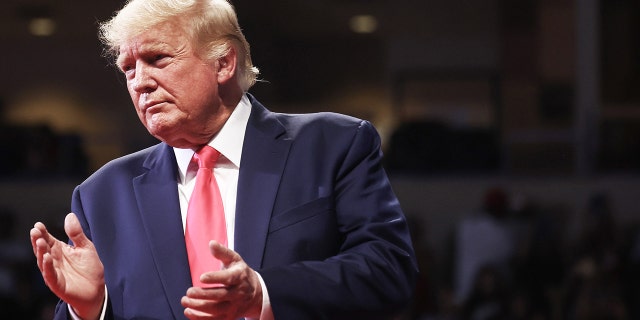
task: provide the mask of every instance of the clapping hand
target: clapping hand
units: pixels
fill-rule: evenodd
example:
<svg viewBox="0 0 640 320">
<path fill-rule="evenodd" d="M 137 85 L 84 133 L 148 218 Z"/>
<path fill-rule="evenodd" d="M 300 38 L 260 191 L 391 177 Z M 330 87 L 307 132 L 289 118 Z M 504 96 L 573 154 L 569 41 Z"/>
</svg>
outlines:
<svg viewBox="0 0 640 320">
<path fill-rule="evenodd" d="M 74 245 L 68 244 L 57 239 L 47 231 L 46 225 L 38 221 L 30 231 L 30 237 L 33 250 L 37 260 L 37 264 L 43 277 L 44 281 L 54 294 L 71 306 L 76 314 L 83 319 L 98 319 L 104 302 L 105 296 L 104 267 L 93 244 L 85 235 L 75 214 L 71 213 L 66 216 L 64 223 L 64 230 Z"/>
<path fill-rule="evenodd" d="M 224 266 L 223 270 L 207 272 L 201 275 L 200 279 L 203 283 L 213 285 L 207 288 L 195 287 L 189 288 L 181 301 L 182 305 L 186 308 L 184 314 L 190 319 L 225 319 L 232 320 L 242 317 L 259 318 L 262 306 L 262 290 L 258 276 L 244 261 L 239 254 L 212 240 L 209 245 L 213 256 L 222 261 Z"/>
</svg>

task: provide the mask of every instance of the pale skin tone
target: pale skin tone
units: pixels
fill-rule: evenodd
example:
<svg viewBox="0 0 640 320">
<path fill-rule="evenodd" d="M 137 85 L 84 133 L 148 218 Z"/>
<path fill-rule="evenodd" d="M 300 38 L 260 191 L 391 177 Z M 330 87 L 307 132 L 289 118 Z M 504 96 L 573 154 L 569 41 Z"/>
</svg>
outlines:
<svg viewBox="0 0 640 320">
<path fill-rule="evenodd" d="M 128 90 L 140 120 L 152 135 L 174 147 L 195 149 L 208 142 L 218 132 L 240 100 L 243 93 L 237 81 L 236 53 L 233 47 L 227 55 L 214 61 L 205 61 L 200 57 L 179 26 L 164 24 L 146 31 L 142 34 L 130 38 L 121 45 L 117 64 L 125 76 Z M 30 232 L 31 242 L 43 279 L 52 292 L 71 306 L 76 314 L 83 319 L 98 319 L 105 299 L 104 267 L 92 242 L 86 237 L 76 216 L 72 213 L 65 218 L 65 231 L 74 246 L 53 237 L 42 223 L 36 223 Z M 189 319 L 236 319 L 242 317 L 259 318 L 262 305 L 262 289 L 257 275 L 243 260 L 239 254 L 211 240 L 209 245 L 213 256 L 224 263 L 223 270 L 204 273 L 200 277 L 202 283 L 214 285 L 208 288 L 190 287 L 180 301 L 185 308 L 184 313 Z"/>
</svg>

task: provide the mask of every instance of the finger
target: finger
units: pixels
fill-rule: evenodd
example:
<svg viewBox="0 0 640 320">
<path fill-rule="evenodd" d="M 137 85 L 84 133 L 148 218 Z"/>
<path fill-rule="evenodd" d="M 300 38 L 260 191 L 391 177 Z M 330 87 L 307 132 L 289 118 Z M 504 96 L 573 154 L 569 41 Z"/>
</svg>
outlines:
<svg viewBox="0 0 640 320">
<path fill-rule="evenodd" d="M 212 271 L 204 273 L 200 276 L 200 281 L 206 284 L 220 285 L 229 287 L 235 285 L 239 278 L 240 269 L 231 267 L 234 266 L 238 266 L 242 265 L 246 266 L 243 261 L 240 255 L 234 251 L 217 242 L 212 240 L 209 245 L 212 255 L 223 263 L 223 269 L 218 271 Z"/>
<path fill-rule="evenodd" d="M 36 240 L 36 257 L 38 266 L 41 271 L 43 271 L 43 258 L 45 254 L 49 254 L 50 252 L 50 247 L 47 242 L 42 238 L 40 238 Z"/>
<path fill-rule="evenodd" d="M 182 306 L 189 310 L 189 318 L 196 318 L 209 317 L 206 319 L 212 319 L 212 316 L 215 316 L 215 319 L 224 319 L 228 318 L 225 315 L 230 311 L 229 309 L 231 305 L 228 301 L 221 302 L 203 299 L 195 299 L 187 297 L 182 297 L 181 302 Z"/>
<path fill-rule="evenodd" d="M 225 315 L 230 304 L 227 302 L 219 302 L 211 300 L 201 299 L 196 299 L 185 296 L 181 298 L 181 304 L 185 309 L 184 313 L 187 318 L 192 319 L 228 319 Z"/>
<path fill-rule="evenodd" d="M 57 240 L 54 236 L 49 233 L 46 227 L 43 223 L 39 222 L 35 223 L 33 228 L 40 232 L 40 237 L 46 241 L 49 246 L 53 246 Z"/>
<path fill-rule="evenodd" d="M 191 308 L 187 308 L 184 310 L 184 314 L 189 320 L 213 319 L 213 315 L 211 314 L 205 313 Z"/>
<path fill-rule="evenodd" d="M 51 290 L 56 294 L 58 293 L 57 286 L 56 287 L 57 281 L 57 274 L 54 265 L 53 259 L 49 252 L 42 255 L 42 266 L 41 271 L 44 281 Z"/>
<path fill-rule="evenodd" d="M 38 269 L 42 272 L 42 262 L 43 252 L 42 250 L 38 248 L 37 243 L 34 248 L 34 252 Z"/>
<path fill-rule="evenodd" d="M 233 262 L 241 260 L 241 257 L 234 251 L 221 244 L 214 240 L 209 241 L 209 247 L 211 252 L 214 257 L 222 262 L 225 267 L 229 265 Z"/>
<path fill-rule="evenodd" d="M 79 221 L 74 213 L 70 213 L 65 217 L 64 226 L 65 232 L 76 247 L 85 247 L 91 244 L 90 240 L 85 235 Z"/>
<path fill-rule="evenodd" d="M 200 281 L 205 285 L 202 289 L 208 289 L 223 288 L 231 286 L 234 278 L 232 270 L 226 269 L 218 271 L 212 271 L 203 273 L 200 277 Z"/>
<path fill-rule="evenodd" d="M 187 290 L 186 297 L 194 299 L 203 299 L 220 301 L 224 300 L 229 291 L 228 287 L 219 286 L 217 287 L 209 287 L 205 288 L 199 287 L 192 287 Z"/>
<path fill-rule="evenodd" d="M 29 231 L 30 239 L 34 255 L 38 256 L 37 255 L 37 247 L 36 243 L 37 239 L 42 238 L 42 234 L 41 231 L 34 227 Z"/>
<path fill-rule="evenodd" d="M 46 231 L 46 226 L 41 222 L 37 222 L 35 223 L 33 228 L 36 229 L 43 231 Z"/>
</svg>

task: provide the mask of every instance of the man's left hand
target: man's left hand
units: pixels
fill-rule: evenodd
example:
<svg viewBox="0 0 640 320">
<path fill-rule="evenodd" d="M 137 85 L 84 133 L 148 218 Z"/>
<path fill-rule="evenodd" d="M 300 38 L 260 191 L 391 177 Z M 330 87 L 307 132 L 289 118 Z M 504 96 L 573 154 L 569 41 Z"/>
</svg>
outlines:
<svg viewBox="0 0 640 320">
<path fill-rule="evenodd" d="M 206 284 L 211 284 L 211 287 L 204 288 L 200 287 L 192 287 L 187 290 L 186 294 L 180 302 L 185 309 L 184 314 L 189 319 L 224 319 L 233 320 L 243 317 L 259 319 L 262 307 L 262 290 L 258 276 L 244 261 L 239 254 L 214 241 L 210 241 L 209 246 L 214 257 L 223 262 L 224 270 L 207 272 L 200 276 L 200 280 Z"/>
</svg>

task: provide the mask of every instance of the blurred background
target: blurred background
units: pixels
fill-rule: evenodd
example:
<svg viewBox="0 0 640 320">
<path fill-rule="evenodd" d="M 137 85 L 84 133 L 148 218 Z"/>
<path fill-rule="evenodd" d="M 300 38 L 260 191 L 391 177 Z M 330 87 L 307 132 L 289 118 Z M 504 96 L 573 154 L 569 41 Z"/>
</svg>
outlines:
<svg viewBox="0 0 640 320">
<path fill-rule="evenodd" d="M 416 285 L 416 298 L 402 319 L 640 319 L 640 210 L 637 202 L 640 192 L 640 2 L 633 0 L 308 0 L 289 1 L 234 0 L 240 23 L 251 46 L 254 63 L 261 69 L 261 81 L 249 91 L 273 111 L 296 112 L 336 111 L 370 120 L 382 135 L 386 169 L 411 225 L 423 276 Z M 124 1 L 2 0 L 0 9 L 0 316 L 13 319 L 49 319 L 55 300 L 41 282 L 28 241 L 28 231 L 35 221 L 42 221 L 63 238 L 61 229 L 74 186 L 107 161 L 156 143 L 137 119 L 120 74 L 103 56 L 97 37 L 97 22 L 107 20 Z"/>
</svg>

